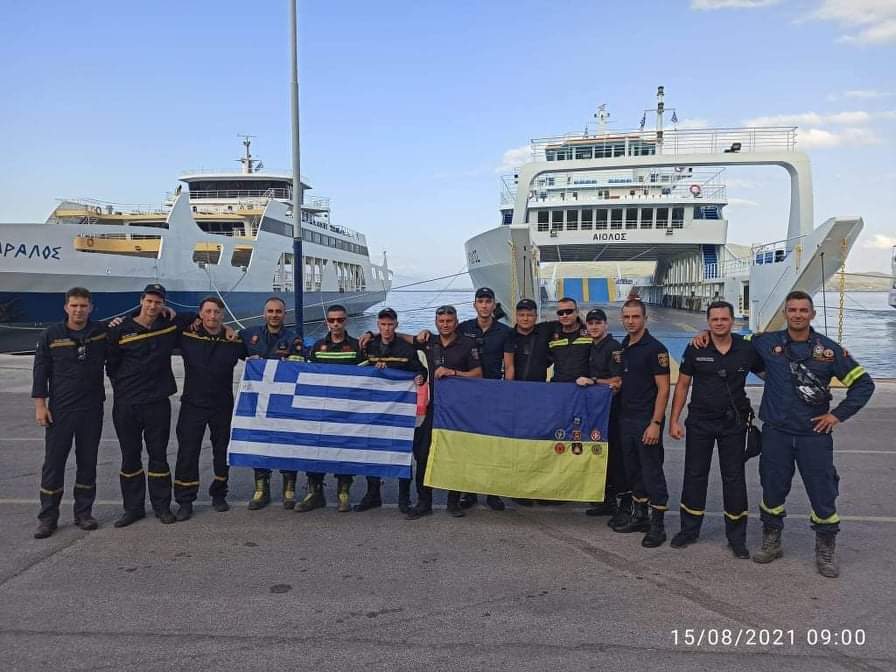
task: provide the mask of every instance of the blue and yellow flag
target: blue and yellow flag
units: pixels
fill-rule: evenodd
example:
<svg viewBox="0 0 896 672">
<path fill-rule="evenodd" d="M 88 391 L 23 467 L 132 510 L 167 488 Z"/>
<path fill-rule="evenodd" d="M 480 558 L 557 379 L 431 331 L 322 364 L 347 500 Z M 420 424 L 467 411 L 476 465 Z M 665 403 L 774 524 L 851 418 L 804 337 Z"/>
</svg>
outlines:
<svg viewBox="0 0 896 672">
<path fill-rule="evenodd" d="M 425 478 L 426 485 L 442 489 L 519 498 L 595 502 L 602 501 L 606 476 L 608 423 L 612 394 L 609 387 L 601 385 L 580 387 L 572 383 L 543 383 L 455 378 L 446 378 L 437 382 L 435 389 L 433 436 Z"/>
</svg>

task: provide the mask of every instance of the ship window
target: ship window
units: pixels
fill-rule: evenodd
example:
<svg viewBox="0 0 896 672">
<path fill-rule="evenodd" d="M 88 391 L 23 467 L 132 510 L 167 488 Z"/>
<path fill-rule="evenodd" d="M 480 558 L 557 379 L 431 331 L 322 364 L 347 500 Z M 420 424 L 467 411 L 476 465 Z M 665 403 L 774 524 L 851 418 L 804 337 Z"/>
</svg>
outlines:
<svg viewBox="0 0 896 672">
<path fill-rule="evenodd" d="M 591 230 L 593 223 L 593 209 L 583 209 L 581 212 L 581 230 Z"/>
<path fill-rule="evenodd" d="M 578 230 L 578 210 L 567 210 L 566 215 L 566 230 Z"/>
<path fill-rule="evenodd" d="M 662 208 L 657 208 L 656 221 L 656 228 L 667 228 L 669 223 L 669 208 L 665 207 L 660 207 Z"/>
<path fill-rule="evenodd" d="M 222 248 L 222 246 L 211 242 L 200 242 L 195 245 L 193 251 L 192 259 L 194 263 L 219 264 Z"/>
<path fill-rule="evenodd" d="M 697 220 L 704 218 L 704 211 L 702 206 L 697 206 L 693 208 L 693 219 Z"/>
<path fill-rule="evenodd" d="M 616 208 L 611 210 L 611 229 L 622 229 L 623 212 L 622 208 Z"/>
<path fill-rule="evenodd" d="M 545 210 L 541 210 L 537 212 L 538 231 L 547 231 L 549 222 L 549 211 Z"/>
<path fill-rule="evenodd" d="M 625 146 L 623 142 L 619 144 L 613 144 L 613 156 L 619 157 L 620 156 L 624 156 L 625 152 Z"/>
<path fill-rule="evenodd" d="M 512 223 L 513 211 L 508 209 L 502 211 L 502 224 L 507 225 L 513 224 Z"/>
<path fill-rule="evenodd" d="M 684 211 L 684 207 L 673 207 L 672 210 L 672 228 L 683 228 Z"/>
<path fill-rule="evenodd" d="M 608 213 L 607 209 L 597 209 L 596 212 L 596 229 L 607 229 Z"/>
<path fill-rule="evenodd" d="M 590 145 L 589 147 L 580 147 L 576 148 L 575 153 L 575 159 L 592 159 L 593 149 Z"/>
<path fill-rule="evenodd" d="M 253 247 L 235 246 L 231 258 L 231 265 L 235 267 L 247 268 L 249 265 L 252 258 L 253 251 Z"/>
<path fill-rule="evenodd" d="M 645 229 L 652 228 L 653 224 L 653 208 L 641 208 L 640 228 Z"/>
<path fill-rule="evenodd" d="M 563 210 L 556 210 L 552 212 L 552 230 L 557 230 L 562 229 L 563 223 Z"/>
<path fill-rule="evenodd" d="M 312 237 L 312 242 L 319 244 L 321 243 L 321 234 L 316 232 L 313 232 Z"/>
<path fill-rule="evenodd" d="M 626 218 L 625 227 L 627 229 L 633 229 L 637 228 L 638 208 L 627 208 L 625 214 L 625 220 Z"/>
</svg>

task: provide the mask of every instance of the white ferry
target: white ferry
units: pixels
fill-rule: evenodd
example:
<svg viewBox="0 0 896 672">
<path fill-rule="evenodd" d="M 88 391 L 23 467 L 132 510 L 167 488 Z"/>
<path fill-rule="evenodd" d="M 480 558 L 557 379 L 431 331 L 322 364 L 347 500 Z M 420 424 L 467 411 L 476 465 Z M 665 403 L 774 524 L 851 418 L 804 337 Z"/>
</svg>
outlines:
<svg viewBox="0 0 896 672">
<path fill-rule="evenodd" d="M 250 152 L 251 139 L 246 136 L 240 171 L 190 171 L 179 177 L 181 183 L 159 208 L 126 206 L 88 199 L 63 199 L 43 224 L 0 224 L 0 324 L 37 325 L 62 319 L 62 294 L 71 286 L 84 286 L 93 292 L 96 318 L 109 318 L 135 308 L 144 285 L 158 281 L 168 289 L 168 303 L 178 310 L 195 309 L 203 296 L 218 295 L 226 304 L 232 321 L 245 324 L 260 320 L 264 299 L 277 294 L 293 309 L 293 256 L 292 175 L 286 172 L 266 172 Z M 371 263 L 365 235 L 331 221 L 329 198 L 310 198 L 301 211 L 304 273 L 304 320 L 320 319 L 324 306 L 338 301 L 354 315 L 383 300 L 392 283 L 385 257 L 381 266 Z M 303 190 L 310 190 L 303 177 Z"/>
<path fill-rule="evenodd" d="M 555 279 L 558 265 L 573 262 L 653 262 L 653 275 L 635 279 L 627 287 L 647 302 L 699 311 L 716 298 L 731 302 L 753 331 L 779 328 L 784 297 L 795 288 L 813 294 L 840 268 L 864 225 L 860 217 L 834 217 L 814 227 L 812 180 L 808 155 L 798 150 L 796 127 L 678 129 L 676 112 L 672 110 L 672 129 L 664 129 L 664 87 L 658 88 L 656 109 L 646 111 L 638 131 L 608 131 L 606 106 L 599 107 L 597 130 L 531 140 L 531 160 L 503 179 L 501 224 L 466 241 L 467 266 L 475 286 L 490 286 L 504 306 L 513 306 L 521 296 L 541 301 L 565 292 L 589 303 L 612 302 L 625 283 L 585 279 L 546 289 L 540 265 L 551 263 Z M 779 241 L 745 246 L 728 243 L 727 196 L 724 174 L 726 166 L 777 166 L 783 168 L 790 179 L 790 211 L 786 230 Z M 656 112 L 656 129 L 644 130 L 647 112 Z"/>
<path fill-rule="evenodd" d="M 892 280 L 891 288 L 889 294 L 889 305 L 894 308 L 896 308 L 896 246 L 893 246 L 891 251 L 892 257 L 892 264 L 891 268 Z"/>
</svg>

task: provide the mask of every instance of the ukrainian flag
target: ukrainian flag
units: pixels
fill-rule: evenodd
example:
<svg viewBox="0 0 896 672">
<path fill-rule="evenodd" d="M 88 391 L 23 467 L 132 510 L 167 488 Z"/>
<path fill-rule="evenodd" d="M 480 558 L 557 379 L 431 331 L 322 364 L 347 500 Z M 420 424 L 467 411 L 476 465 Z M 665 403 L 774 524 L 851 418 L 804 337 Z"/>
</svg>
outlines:
<svg viewBox="0 0 896 672">
<path fill-rule="evenodd" d="M 594 502 L 602 501 L 606 476 L 608 423 L 612 394 L 609 387 L 601 385 L 580 387 L 572 383 L 541 383 L 457 378 L 451 377 L 437 381 L 435 388 L 433 434 L 425 481 L 426 485 L 437 488 L 518 498 Z"/>
</svg>

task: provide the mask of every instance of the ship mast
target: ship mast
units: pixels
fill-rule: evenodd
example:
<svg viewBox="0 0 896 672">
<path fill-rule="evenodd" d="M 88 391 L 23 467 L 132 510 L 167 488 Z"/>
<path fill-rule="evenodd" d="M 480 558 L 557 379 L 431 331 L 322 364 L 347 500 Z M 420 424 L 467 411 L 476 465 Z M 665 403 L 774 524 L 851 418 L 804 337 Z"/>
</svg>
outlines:
<svg viewBox="0 0 896 672">
<path fill-rule="evenodd" d="M 293 223 L 293 265 L 295 316 L 295 329 L 301 343 L 304 337 L 303 320 L 304 265 L 303 256 L 301 211 L 303 200 L 303 195 L 300 168 L 299 100 L 298 78 L 297 39 L 297 0 L 290 0 L 290 28 L 291 81 L 292 153 L 293 181 L 292 203 Z"/>
</svg>

